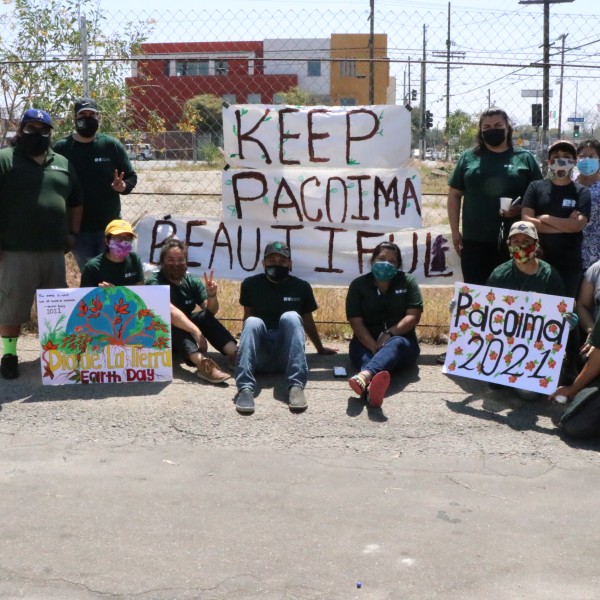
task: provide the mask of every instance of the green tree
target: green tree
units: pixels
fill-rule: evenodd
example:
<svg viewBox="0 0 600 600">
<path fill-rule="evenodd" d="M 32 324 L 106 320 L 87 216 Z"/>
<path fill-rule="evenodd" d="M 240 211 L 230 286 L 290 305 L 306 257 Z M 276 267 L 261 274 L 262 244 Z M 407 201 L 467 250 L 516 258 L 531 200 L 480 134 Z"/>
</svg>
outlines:
<svg viewBox="0 0 600 600">
<path fill-rule="evenodd" d="M 293 106 L 309 106 L 319 104 L 311 93 L 298 87 L 294 87 L 285 91 L 275 94 L 282 103 Z"/>
<path fill-rule="evenodd" d="M 219 145 L 221 144 L 223 124 L 222 123 L 222 110 L 223 100 L 215 95 L 209 94 L 203 94 L 194 97 L 187 101 L 184 106 L 181 120 L 178 125 L 179 130 L 190 132 L 196 132 L 210 137 L 210 142 Z"/>
<path fill-rule="evenodd" d="M 457 110 L 450 114 L 448 121 L 448 136 L 450 148 L 452 152 L 460 152 L 469 147 L 474 146 L 476 141 L 478 128 L 478 119 L 462 110 Z"/>
<path fill-rule="evenodd" d="M 119 23 L 119 31 L 111 32 L 111 25 L 95 0 L 5 0 L 12 8 L 4 17 L 5 28 L 0 33 L 0 71 L 1 99 L 6 117 L 14 129 L 24 109 L 34 106 L 48 111 L 55 121 L 55 139 L 72 130 L 72 108 L 74 99 L 83 95 L 82 42 L 80 30 L 80 15 L 85 14 L 88 55 L 94 59 L 89 61 L 88 75 L 90 95 L 97 100 L 102 110 L 103 130 L 124 137 L 128 122 L 125 111 L 126 101 L 126 89 L 124 78 L 127 73 L 132 55 L 140 52 L 140 45 L 151 29 L 151 23 L 143 21 Z M 3 131 L 1 141 L 5 141 L 7 131 Z"/>
</svg>

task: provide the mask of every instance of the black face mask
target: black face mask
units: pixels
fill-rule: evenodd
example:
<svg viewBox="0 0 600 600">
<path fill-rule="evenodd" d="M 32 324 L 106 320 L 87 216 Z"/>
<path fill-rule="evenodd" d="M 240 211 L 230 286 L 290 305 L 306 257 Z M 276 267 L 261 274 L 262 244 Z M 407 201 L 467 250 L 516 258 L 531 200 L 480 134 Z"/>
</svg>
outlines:
<svg viewBox="0 0 600 600">
<path fill-rule="evenodd" d="M 31 156 L 39 156 L 43 154 L 48 150 L 50 142 L 50 136 L 45 137 L 38 133 L 27 133 L 23 132 L 20 137 L 19 144 L 25 153 Z"/>
<path fill-rule="evenodd" d="M 97 119 L 90 117 L 82 117 L 75 120 L 75 128 L 78 134 L 85 138 L 89 138 L 94 136 L 98 129 L 99 123 Z"/>
<path fill-rule="evenodd" d="M 485 143 L 491 147 L 498 147 L 505 141 L 506 137 L 506 129 L 502 128 L 500 129 L 490 129 L 482 132 L 481 134 L 483 139 Z"/>
<path fill-rule="evenodd" d="M 286 266 L 276 265 L 265 267 L 265 273 L 268 279 L 276 283 L 279 283 L 286 279 L 289 275 L 290 268 Z"/>
</svg>

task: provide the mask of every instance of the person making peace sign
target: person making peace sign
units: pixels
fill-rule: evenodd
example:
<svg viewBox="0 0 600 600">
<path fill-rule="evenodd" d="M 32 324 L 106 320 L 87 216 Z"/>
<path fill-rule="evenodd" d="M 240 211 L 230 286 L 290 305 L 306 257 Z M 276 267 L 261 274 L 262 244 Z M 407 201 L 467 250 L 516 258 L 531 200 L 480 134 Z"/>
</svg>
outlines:
<svg viewBox="0 0 600 600">
<path fill-rule="evenodd" d="M 172 345 L 175 352 L 183 356 L 188 364 L 196 366 L 198 377 L 210 383 L 221 383 L 230 378 L 229 374 L 221 370 L 214 361 L 205 355 L 207 348 L 206 339 L 218 351 L 229 357 L 231 364 L 235 363 L 238 348 L 234 336 L 214 317 L 220 308 L 217 295 L 218 287 L 211 270 L 210 275 L 204 274 L 204 283 L 198 278 L 187 272 L 187 247 L 183 241 L 172 239 L 167 241 L 161 249 L 160 258 L 160 270 L 146 281 L 146 285 L 168 285 L 170 289 L 172 332 Z M 194 312 L 197 305 L 201 310 Z"/>
</svg>

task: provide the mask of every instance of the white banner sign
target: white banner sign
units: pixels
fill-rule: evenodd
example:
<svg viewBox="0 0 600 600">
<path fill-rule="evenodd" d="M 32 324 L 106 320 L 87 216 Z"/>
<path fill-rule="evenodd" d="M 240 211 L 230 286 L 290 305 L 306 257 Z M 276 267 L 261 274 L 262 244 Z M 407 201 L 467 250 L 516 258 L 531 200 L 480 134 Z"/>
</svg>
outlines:
<svg viewBox="0 0 600 600">
<path fill-rule="evenodd" d="M 382 225 L 388 229 L 421 228 L 421 179 L 418 171 L 414 168 L 374 169 L 364 171 L 359 168 L 334 170 L 328 169 L 289 169 L 274 168 L 261 170 L 223 170 L 222 192 L 223 214 L 230 218 L 247 219 L 269 223 L 297 223 L 310 222 L 322 224 L 359 225 L 363 228 Z"/>
<path fill-rule="evenodd" d="M 42 383 L 46 385 L 172 381 L 172 369 L 169 286 L 136 286 L 135 287 L 75 288 L 37 291 L 37 305 L 42 376 Z"/>
<path fill-rule="evenodd" d="M 411 121 L 409 112 L 404 106 L 386 105 L 341 107 L 321 106 L 298 107 L 281 105 L 251 105 L 224 105 L 223 113 L 224 150 L 227 162 L 235 168 L 297 167 L 342 168 L 346 167 L 373 168 L 394 168 L 410 158 Z"/>
<path fill-rule="evenodd" d="M 214 270 L 218 279 L 240 280 L 263 270 L 262 263 L 264 248 L 268 242 L 280 240 L 287 242 L 292 250 L 293 274 L 317 285 L 346 286 L 356 277 L 370 270 L 370 257 L 375 246 L 382 241 L 395 241 L 400 246 L 403 260 L 403 270 L 413 273 L 421 284 L 436 285 L 448 285 L 461 278 L 459 258 L 453 250 L 448 231 L 444 226 L 410 231 L 390 231 L 390 227 L 374 229 L 370 223 L 364 231 L 358 226 L 340 225 L 325 223 L 268 224 L 264 222 L 254 222 L 244 218 L 242 222 L 233 219 L 223 220 L 212 218 L 175 218 L 167 220 L 149 216 L 142 219 L 136 227 L 138 252 L 147 270 L 152 270 L 159 261 L 160 248 L 171 235 L 186 242 L 189 248 L 188 265 L 191 272 L 200 275 L 206 271 Z"/>
<path fill-rule="evenodd" d="M 457 283 L 455 287 L 455 306 L 452 316 L 444 373 L 477 379 L 545 394 L 553 393 L 557 388 L 569 330 L 563 315 L 573 309 L 573 298 Z"/>
</svg>

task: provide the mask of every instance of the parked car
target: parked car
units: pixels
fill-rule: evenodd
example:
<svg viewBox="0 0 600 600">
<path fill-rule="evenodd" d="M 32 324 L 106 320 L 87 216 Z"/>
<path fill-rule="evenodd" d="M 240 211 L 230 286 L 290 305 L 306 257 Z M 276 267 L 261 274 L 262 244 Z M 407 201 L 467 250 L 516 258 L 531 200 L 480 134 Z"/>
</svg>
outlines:
<svg viewBox="0 0 600 600">
<path fill-rule="evenodd" d="M 133 144 L 129 143 L 124 145 L 125 146 L 129 159 L 140 160 L 154 160 L 156 157 L 153 149 L 151 145 L 146 143 L 142 144 Z"/>
</svg>

